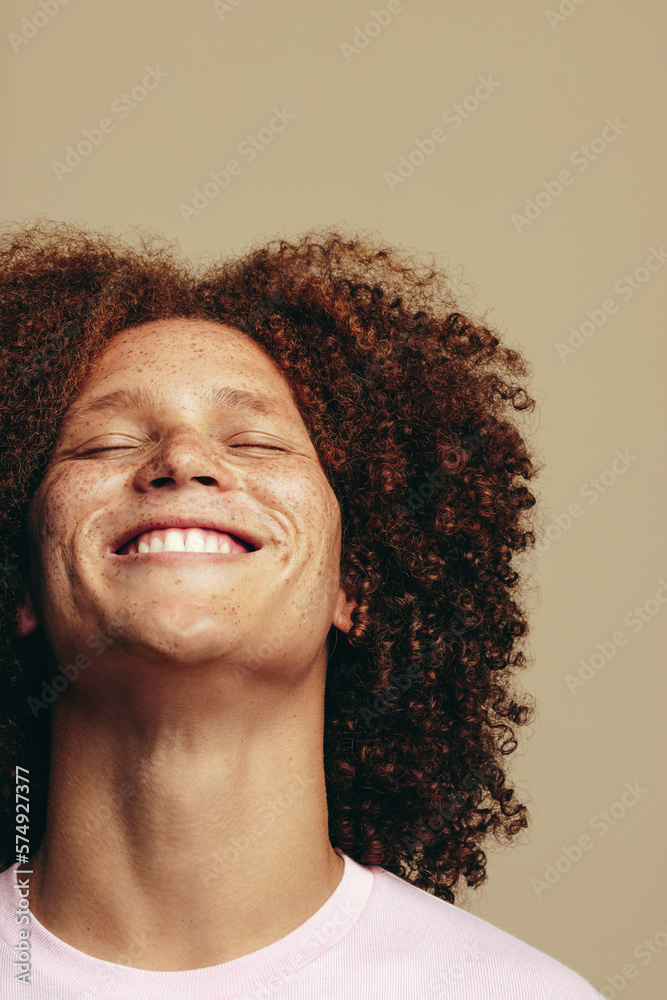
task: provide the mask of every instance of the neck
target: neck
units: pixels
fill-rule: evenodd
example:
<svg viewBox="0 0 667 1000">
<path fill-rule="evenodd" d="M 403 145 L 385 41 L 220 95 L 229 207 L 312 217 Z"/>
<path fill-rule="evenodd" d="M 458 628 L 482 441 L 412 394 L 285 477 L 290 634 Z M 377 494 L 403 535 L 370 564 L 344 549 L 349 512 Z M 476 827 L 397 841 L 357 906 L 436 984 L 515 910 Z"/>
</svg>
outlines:
<svg viewBox="0 0 667 1000">
<path fill-rule="evenodd" d="M 330 844 L 323 760 L 323 698 L 314 698 L 311 690 L 276 694 L 276 690 L 235 700 L 233 712 L 188 713 L 189 703 L 201 706 L 197 697 L 174 698 L 177 714 L 162 711 L 159 721 L 113 708 L 113 698 L 106 700 L 104 713 L 94 712 L 75 695 L 54 704 L 48 815 L 45 836 L 31 863 L 31 909 L 37 920 L 62 941 L 98 959 L 155 971 L 192 969 L 219 964 L 267 946 L 303 924 L 331 895 L 342 878 L 344 863 Z"/>
</svg>

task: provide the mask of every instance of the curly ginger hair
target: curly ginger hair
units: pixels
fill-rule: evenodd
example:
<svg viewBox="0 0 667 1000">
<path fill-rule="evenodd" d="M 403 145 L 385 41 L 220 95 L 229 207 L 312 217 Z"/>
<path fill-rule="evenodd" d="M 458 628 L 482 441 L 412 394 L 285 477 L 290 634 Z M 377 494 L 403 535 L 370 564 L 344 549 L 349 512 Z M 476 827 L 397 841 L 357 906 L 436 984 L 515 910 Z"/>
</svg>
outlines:
<svg viewBox="0 0 667 1000">
<path fill-rule="evenodd" d="M 341 583 L 357 601 L 348 635 L 333 628 L 325 691 L 324 758 L 330 841 L 362 865 L 378 865 L 453 904 L 460 878 L 475 889 L 487 879 L 484 841 L 492 834 L 505 843 L 528 825 L 528 813 L 508 782 L 505 758 L 517 748 L 515 729 L 532 720 L 533 699 L 514 689 L 515 673 L 528 662 L 518 647 L 528 628 L 512 557 L 536 542 L 526 513 L 537 501 L 525 484 L 539 471 L 516 424 L 516 411 L 533 410 L 535 402 L 516 378 L 528 375 L 528 364 L 518 351 L 502 345 L 499 333 L 459 312 L 446 273 L 361 235 L 313 229 L 293 242 L 277 238 L 233 259 L 207 262 L 198 273 L 167 240 L 143 231 L 137 248 L 124 238 L 42 218 L 31 224 L 9 224 L 0 236 L 0 297 L 2 404 L 0 408 L 0 545 L 0 772 L 4 801 L 0 831 L 0 866 L 14 862 L 15 764 L 31 769 L 31 839 L 43 836 L 48 788 L 50 708 L 33 709 L 53 658 L 41 628 L 25 639 L 15 636 L 16 610 L 27 571 L 27 512 L 47 467 L 64 416 L 93 363 L 115 332 L 141 323 L 175 317 L 209 320 L 240 329 L 267 352 L 286 379 L 341 509 Z"/>
</svg>

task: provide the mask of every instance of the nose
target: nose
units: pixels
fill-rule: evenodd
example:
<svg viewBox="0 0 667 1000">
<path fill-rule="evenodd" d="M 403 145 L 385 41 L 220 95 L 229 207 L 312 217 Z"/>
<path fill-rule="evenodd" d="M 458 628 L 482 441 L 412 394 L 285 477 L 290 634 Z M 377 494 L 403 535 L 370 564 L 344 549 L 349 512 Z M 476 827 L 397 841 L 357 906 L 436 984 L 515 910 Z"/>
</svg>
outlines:
<svg viewBox="0 0 667 1000">
<path fill-rule="evenodd" d="M 162 487 L 170 485 L 183 486 L 194 480 L 206 486 L 215 486 L 224 490 L 239 489 L 243 482 L 237 470 L 196 431 L 190 427 L 182 427 L 174 430 L 165 437 L 157 453 L 143 466 L 138 470 L 135 479 L 135 485 L 141 490 L 146 491 L 154 487 Z"/>
</svg>

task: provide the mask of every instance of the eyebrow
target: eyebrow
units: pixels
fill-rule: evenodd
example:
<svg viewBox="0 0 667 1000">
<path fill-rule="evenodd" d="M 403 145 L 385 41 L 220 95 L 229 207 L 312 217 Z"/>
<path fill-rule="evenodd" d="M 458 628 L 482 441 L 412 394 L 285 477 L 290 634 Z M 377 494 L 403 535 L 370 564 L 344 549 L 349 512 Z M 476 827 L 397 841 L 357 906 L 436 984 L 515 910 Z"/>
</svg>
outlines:
<svg viewBox="0 0 667 1000">
<path fill-rule="evenodd" d="M 249 390 L 226 386 L 214 386 L 203 387 L 199 393 L 199 400 L 206 406 L 213 408 L 225 407 L 236 410 L 248 410 L 265 415 L 284 415 L 284 411 L 277 401 Z M 147 409 L 155 406 L 159 401 L 145 385 L 139 385 L 129 388 L 121 388 L 94 398 L 86 402 L 73 403 L 65 415 L 65 420 L 69 421 L 73 417 L 101 411 L 117 411 L 130 408 Z"/>
</svg>

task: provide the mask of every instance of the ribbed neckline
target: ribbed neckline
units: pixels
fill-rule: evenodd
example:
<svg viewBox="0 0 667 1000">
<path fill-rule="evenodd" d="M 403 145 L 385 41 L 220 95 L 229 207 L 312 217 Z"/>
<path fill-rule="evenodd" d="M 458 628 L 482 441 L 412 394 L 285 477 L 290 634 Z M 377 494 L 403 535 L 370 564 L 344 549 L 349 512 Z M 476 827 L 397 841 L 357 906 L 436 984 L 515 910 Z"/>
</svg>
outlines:
<svg viewBox="0 0 667 1000">
<path fill-rule="evenodd" d="M 331 948 L 346 935 L 360 915 L 370 896 L 376 869 L 362 866 L 336 847 L 335 852 L 344 859 L 345 866 L 340 882 L 330 897 L 310 918 L 281 939 L 256 951 L 216 966 L 180 971 L 149 971 L 115 964 L 87 955 L 64 942 L 45 928 L 32 915 L 29 926 L 33 976 L 39 970 L 53 979 L 80 989 L 98 989 L 102 997 L 108 990 L 121 1000 L 164 1000 L 170 988 L 180 997 L 192 996 L 198 1000 L 228 1000 L 279 982 Z M 0 875 L 0 882 L 13 893 L 16 889 L 17 863 Z M 1 907 L 10 917 L 12 928 L 17 893 L 15 899 Z M 7 939 L 8 926 L 5 922 L 2 939 L 12 949 L 15 942 Z"/>
</svg>

